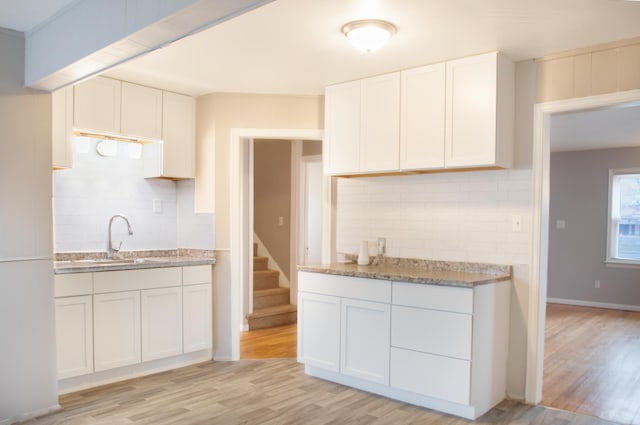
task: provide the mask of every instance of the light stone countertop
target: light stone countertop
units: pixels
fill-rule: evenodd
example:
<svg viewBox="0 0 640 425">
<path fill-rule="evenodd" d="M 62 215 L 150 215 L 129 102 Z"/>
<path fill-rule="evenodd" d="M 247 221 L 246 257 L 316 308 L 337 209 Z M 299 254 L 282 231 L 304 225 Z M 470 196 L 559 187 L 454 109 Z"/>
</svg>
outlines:
<svg viewBox="0 0 640 425">
<path fill-rule="evenodd" d="M 344 276 L 389 280 L 425 284 L 464 287 L 471 288 L 475 286 L 511 280 L 511 267 L 491 264 L 450 262 L 408 259 L 383 259 L 383 261 L 365 266 L 361 266 L 354 263 L 341 263 L 325 265 L 310 265 L 298 266 L 299 271 L 339 275 Z"/>
<path fill-rule="evenodd" d="M 195 250 L 169 250 L 165 251 L 133 251 L 119 254 L 116 259 L 107 259 L 105 253 L 69 253 L 57 254 L 54 263 L 54 274 L 84 273 L 110 271 L 176 267 L 202 265 L 214 265 L 216 261 L 211 251 Z"/>
</svg>

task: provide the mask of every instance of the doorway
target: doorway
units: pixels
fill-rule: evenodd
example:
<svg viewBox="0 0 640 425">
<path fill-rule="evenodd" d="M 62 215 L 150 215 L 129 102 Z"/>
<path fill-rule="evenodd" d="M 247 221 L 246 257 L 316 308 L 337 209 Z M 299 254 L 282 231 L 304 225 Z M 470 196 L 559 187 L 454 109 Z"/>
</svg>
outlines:
<svg viewBox="0 0 640 425">
<path fill-rule="evenodd" d="M 316 256 L 318 263 L 322 248 L 322 142 L 315 140 L 310 141 L 255 138 L 244 142 L 247 148 L 247 192 L 248 241 L 254 248 L 251 269 L 247 271 L 248 281 L 243 292 L 243 305 L 246 319 L 240 341 L 240 358 L 263 358 L 296 357 L 296 343 L 297 265 L 308 261 L 309 255 Z"/>
<path fill-rule="evenodd" d="M 640 90 L 603 95 L 534 105 L 533 164 L 532 168 L 533 192 L 533 204 L 532 255 L 529 282 L 529 320 L 528 324 L 529 346 L 527 361 L 525 398 L 527 402 L 537 404 L 542 402 L 545 326 L 547 299 L 547 283 L 549 243 L 550 147 L 550 122 L 553 115 L 568 112 L 610 107 L 620 107 L 636 105 L 640 102 Z"/>
</svg>

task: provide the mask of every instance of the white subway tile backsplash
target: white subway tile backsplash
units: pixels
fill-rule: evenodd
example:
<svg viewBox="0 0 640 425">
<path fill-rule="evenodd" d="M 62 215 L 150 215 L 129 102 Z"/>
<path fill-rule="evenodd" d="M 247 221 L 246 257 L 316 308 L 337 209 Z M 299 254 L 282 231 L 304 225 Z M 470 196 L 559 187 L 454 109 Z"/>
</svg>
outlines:
<svg viewBox="0 0 640 425">
<path fill-rule="evenodd" d="M 338 252 L 356 253 L 361 239 L 374 240 L 380 236 L 387 237 L 387 256 L 424 258 L 438 260 L 519 264 L 528 262 L 531 188 L 530 170 L 497 170 L 367 178 L 339 179 L 337 198 L 337 235 L 336 246 Z M 521 215 L 523 222 L 523 232 L 512 232 L 512 214 Z"/>
<path fill-rule="evenodd" d="M 116 220 L 113 225 L 113 242 L 123 241 L 122 250 L 133 250 L 190 248 L 213 249 L 214 228 L 213 214 L 203 214 L 201 220 L 189 221 L 189 216 L 193 214 L 193 184 L 159 179 L 144 179 L 142 159 L 129 158 L 127 143 L 117 142 L 118 156 L 102 157 L 96 153 L 96 139 L 78 138 L 89 148 L 84 152 L 74 151 L 74 168 L 54 172 L 54 208 L 55 252 L 76 251 L 106 251 L 108 221 L 111 216 L 120 213 L 129 217 L 134 234 L 128 235 L 124 222 Z M 162 201 L 162 214 L 153 212 L 153 203 L 155 199 Z M 179 204 L 178 187 L 183 187 L 180 193 L 185 205 Z M 182 233 L 193 235 L 183 239 Z M 179 213 L 188 219 L 179 220 Z M 190 246 L 178 245 L 183 241 Z"/>
</svg>

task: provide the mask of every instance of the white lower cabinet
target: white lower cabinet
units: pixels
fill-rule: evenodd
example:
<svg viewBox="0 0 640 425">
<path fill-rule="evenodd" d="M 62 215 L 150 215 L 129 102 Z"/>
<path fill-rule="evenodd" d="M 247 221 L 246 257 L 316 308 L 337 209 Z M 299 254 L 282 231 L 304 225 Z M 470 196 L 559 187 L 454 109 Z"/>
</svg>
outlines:
<svg viewBox="0 0 640 425">
<path fill-rule="evenodd" d="M 183 335 L 182 318 L 182 287 L 171 287 L 167 288 L 141 290 L 141 315 L 142 361 L 148 361 L 182 354 L 182 339 Z"/>
<path fill-rule="evenodd" d="M 57 348 L 58 379 L 68 378 L 93 373 L 93 318 L 92 295 L 56 298 L 56 326 Z"/>
<path fill-rule="evenodd" d="M 211 347 L 212 333 L 212 311 L 211 307 L 212 303 L 212 292 L 210 282 L 205 284 L 187 285 L 182 288 L 183 292 L 183 352 L 188 353 L 209 348 Z M 187 268 L 184 269 L 186 274 Z"/>
<path fill-rule="evenodd" d="M 140 291 L 127 291 L 114 293 L 98 294 L 94 295 L 94 348 L 95 372 L 138 363 L 141 362 Z"/>
<path fill-rule="evenodd" d="M 311 293 L 299 292 L 298 299 L 298 361 L 307 364 L 319 367 L 336 372 L 340 371 L 340 298 L 335 296 L 320 295 Z"/>
<path fill-rule="evenodd" d="M 453 358 L 391 347 L 391 386 L 397 388 L 433 398 L 466 405 L 470 403 L 471 362 Z"/>
<path fill-rule="evenodd" d="M 506 372 L 509 320 L 510 282 L 506 281 L 469 287 L 408 283 L 308 272 L 299 272 L 298 358 L 309 374 L 397 399 L 471 419 L 475 419 L 504 399 L 506 391 Z"/>
<path fill-rule="evenodd" d="M 387 385 L 389 381 L 390 314 L 390 306 L 387 304 L 350 299 L 342 299 L 341 304 L 342 309 L 341 324 L 341 365 L 340 372 L 347 375 Z"/>
</svg>

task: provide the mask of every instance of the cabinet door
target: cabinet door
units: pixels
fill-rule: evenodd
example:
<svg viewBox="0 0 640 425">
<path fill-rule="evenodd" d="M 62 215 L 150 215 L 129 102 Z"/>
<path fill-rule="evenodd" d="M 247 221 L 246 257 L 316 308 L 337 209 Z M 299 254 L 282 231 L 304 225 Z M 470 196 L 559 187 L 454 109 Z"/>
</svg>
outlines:
<svg viewBox="0 0 640 425">
<path fill-rule="evenodd" d="M 400 107 L 400 72 L 389 74 L 361 80 L 361 122 L 360 145 L 360 172 L 374 172 L 399 170 Z"/>
<path fill-rule="evenodd" d="M 336 372 L 340 372 L 340 298 L 329 296 L 298 292 L 298 332 L 297 345 L 299 362 Z"/>
<path fill-rule="evenodd" d="M 445 163 L 446 167 L 486 166 L 495 164 L 496 160 L 497 53 L 493 53 L 447 62 L 447 79 L 446 156 Z"/>
<path fill-rule="evenodd" d="M 212 296 L 211 283 L 183 286 L 183 352 L 187 353 L 211 348 L 212 328 Z"/>
<path fill-rule="evenodd" d="M 342 299 L 341 334 L 341 373 L 355 377 L 386 385 L 389 385 L 390 316 L 390 305 L 386 304 L 349 299 Z"/>
<path fill-rule="evenodd" d="M 189 96 L 168 92 L 163 92 L 162 157 L 162 173 L 164 177 L 181 178 L 195 178 L 195 100 Z"/>
<path fill-rule="evenodd" d="M 74 87 L 74 127 L 92 132 L 116 134 L 120 134 L 121 98 L 121 81 L 103 77 L 95 77 L 91 79 L 81 83 Z"/>
<path fill-rule="evenodd" d="M 160 90 L 126 82 L 122 82 L 121 115 L 121 130 L 122 134 L 127 136 L 145 139 L 160 140 L 162 136 L 162 114 L 163 92 Z"/>
<path fill-rule="evenodd" d="M 140 291 L 129 291 L 94 295 L 94 346 L 95 372 L 138 363 L 141 361 L 140 319 Z"/>
<path fill-rule="evenodd" d="M 52 93 L 52 165 L 53 169 L 71 168 L 73 164 L 73 152 L 72 137 L 73 115 L 73 87 L 63 88 Z"/>
<path fill-rule="evenodd" d="M 360 144 L 360 80 L 327 87 L 325 91 L 325 136 L 323 148 L 325 155 L 325 174 L 349 174 L 359 172 Z"/>
<path fill-rule="evenodd" d="M 401 114 L 400 137 L 400 168 L 404 170 L 444 168 L 445 142 L 445 91 L 446 71 L 445 62 L 409 70 L 402 72 L 401 81 Z"/>
<path fill-rule="evenodd" d="M 93 324 L 92 299 L 90 295 L 56 299 L 56 334 L 57 350 L 58 380 L 86 374 L 93 372 Z"/>
<path fill-rule="evenodd" d="M 142 361 L 148 361 L 182 354 L 182 287 L 170 287 L 168 288 L 141 290 L 141 315 Z"/>
</svg>

